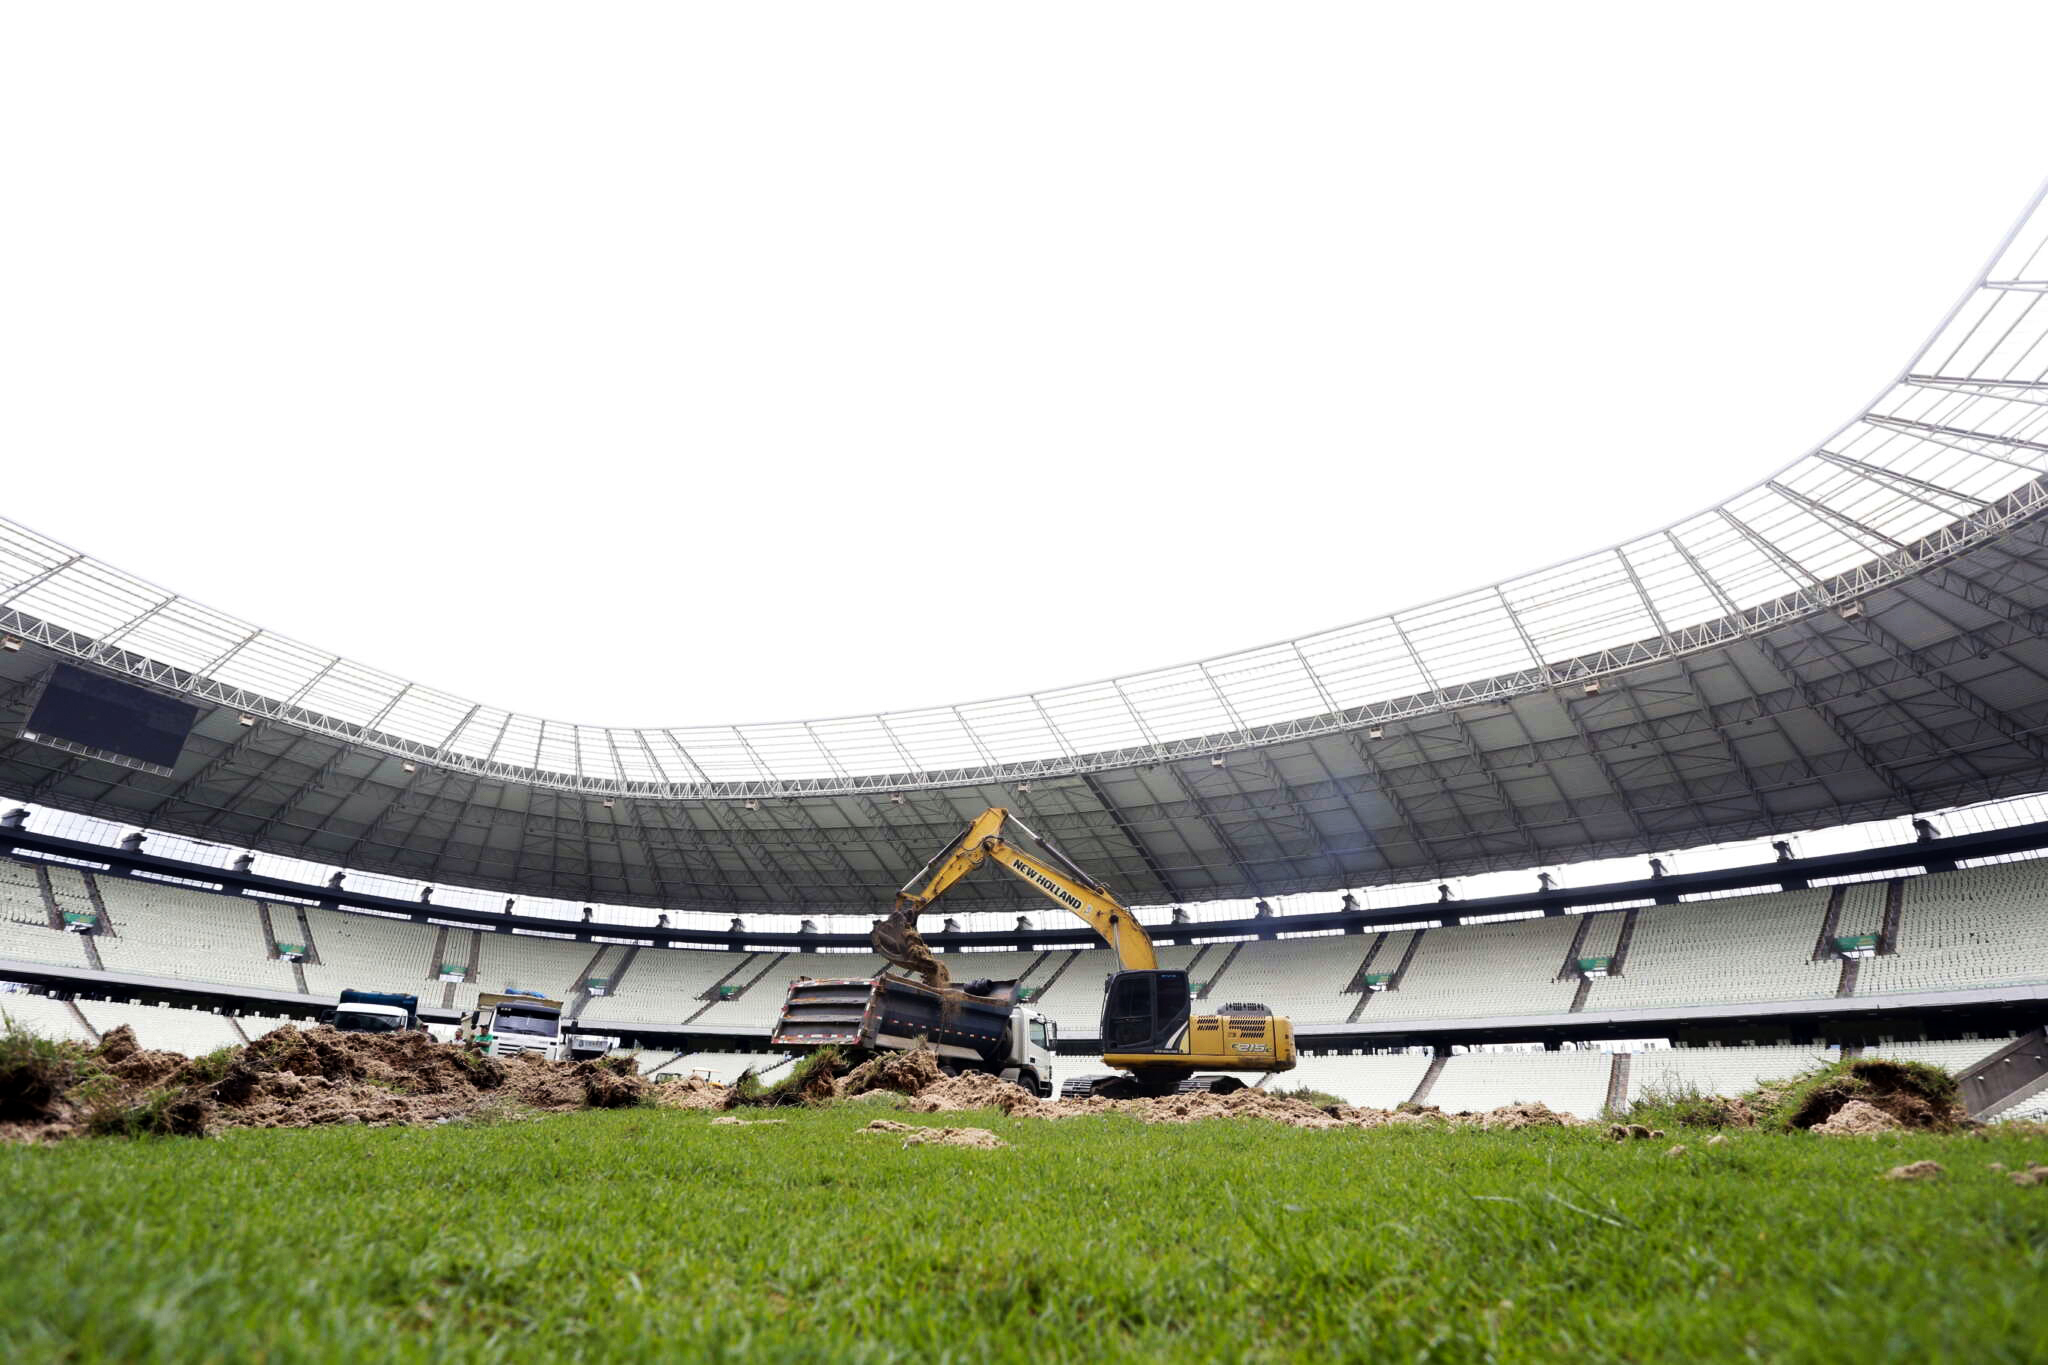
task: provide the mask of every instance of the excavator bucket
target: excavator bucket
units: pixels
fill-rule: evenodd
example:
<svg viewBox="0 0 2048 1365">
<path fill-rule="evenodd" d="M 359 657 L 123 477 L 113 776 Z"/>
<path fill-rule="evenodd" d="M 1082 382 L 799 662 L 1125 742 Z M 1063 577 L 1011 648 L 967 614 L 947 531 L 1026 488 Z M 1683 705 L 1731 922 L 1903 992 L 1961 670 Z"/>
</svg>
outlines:
<svg viewBox="0 0 2048 1365">
<path fill-rule="evenodd" d="M 871 943 L 878 954 L 907 973 L 923 977 L 934 987 L 943 989 L 949 985 L 949 974 L 946 968 L 929 949 L 916 930 L 913 920 L 899 907 L 889 915 L 875 922 L 871 931 Z"/>
</svg>

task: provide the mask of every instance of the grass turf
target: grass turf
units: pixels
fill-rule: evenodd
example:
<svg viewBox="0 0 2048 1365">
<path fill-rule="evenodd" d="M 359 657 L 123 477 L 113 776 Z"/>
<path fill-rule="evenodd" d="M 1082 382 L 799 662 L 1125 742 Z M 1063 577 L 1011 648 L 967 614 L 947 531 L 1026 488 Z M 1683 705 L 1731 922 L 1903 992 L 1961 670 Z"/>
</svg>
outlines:
<svg viewBox="0 0 2048 1365">
<path fill-rule="evenodd" d="M 1147 1127 L 1115 1117 L 1053 1123 L 948 1115 L 997 1130 L 1008 1151 L 913 1147 L 853 1132 L 879 1110 L 779 1111 L 783 1126 L 712 1126 L 707 1115 L 632 1109 L 481 1126 L 241 1132 L 210 1140 L 108 1139 L 0 1151 L 0 1339 L 10 1360 L 497 1359 L 1005 1360 L 1397 1358 L 1406 1361 L 2039 1361 L 2048 1358 L 2048 1187 L 2019 1189 L 1986 1165 L 2048 1159 L 2042 1139 L 1743 1137 L 1668 1160 L 1662 1143 L 1609 1144 L 1596 1131 L 1298 1131 L 1250 1121 Z M 1923 1157 L 1950 1168 L 1938 1184 L 1884 1183 L 1881 1171 Z"/>
</svg>

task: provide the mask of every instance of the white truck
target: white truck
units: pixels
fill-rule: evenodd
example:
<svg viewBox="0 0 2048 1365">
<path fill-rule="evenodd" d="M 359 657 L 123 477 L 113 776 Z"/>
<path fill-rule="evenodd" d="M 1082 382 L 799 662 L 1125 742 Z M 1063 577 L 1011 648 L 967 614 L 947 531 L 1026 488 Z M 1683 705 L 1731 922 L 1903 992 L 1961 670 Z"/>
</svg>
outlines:
<svg viewBox="0 0 2048 1365">
<path fill-rule="evenodd" d="M 479 994 L 475 1007 L 464 1014 L 457 1027 L 457 1041 L 475 1042 L 485 1054 L 497 1057 L 536 1056 L 546 1060 L 563 1060 L 568 1052 L 562 1029 L 563 1002 L 533 992 L 509 991 Z"/>
<path fill-rule="evenodd" d="M 337 1005 L 328 1015 L 328 1022 L 339 1031 L 374 1033 L 395 1032 L 419 1028 L 417 996 L 413 994 L 373 992 L 345 989 L 340 992 Z"/>
<path fill-rule="evenodd" d="M 620 1041 L 619 1037 L 575 1032 L 565 1034 L 564 1056 L 569 1060 L 583 1060 L 603 1057 L 618 1048 Z"/>
<path fill-rule="evenodd" d="M 790 986 L 771 1044 L 778 1048 L 801 1052 L 828 1045 L 879 1050 L 907 1050 L 920 1045 L 931 1047 L 946 1072 L 976 1071 L 996 1075 L 1044 1098 L 1055 1094 L 1056 1025 L 1039 1011 L 1015 1002 L 1016 982 L 977 981 L 941 989 L 886 974 L 871 978 L 797 980 Z"/>
</svg>

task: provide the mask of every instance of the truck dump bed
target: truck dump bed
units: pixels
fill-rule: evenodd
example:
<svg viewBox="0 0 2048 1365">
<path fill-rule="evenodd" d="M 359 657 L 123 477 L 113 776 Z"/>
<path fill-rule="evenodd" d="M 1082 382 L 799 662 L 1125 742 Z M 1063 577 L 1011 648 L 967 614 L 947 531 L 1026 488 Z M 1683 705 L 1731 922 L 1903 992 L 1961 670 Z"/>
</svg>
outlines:
<svg viewBox="0 0 2048 1365">
<path fill-rule="evenodd" d="M 957 989 L 941 990 L 885 974 L 875 978 L 801 979 L 791 985 L 772 1040 L 775 1047 L 812 1048 L 827 1045 L 906 1050 L 926 1040 L 941 1057 L 959 1061 L 994 1061 L 1004 1053 L 1012 1005 L 1006 997 L 971 995 Z"/>
</svg>

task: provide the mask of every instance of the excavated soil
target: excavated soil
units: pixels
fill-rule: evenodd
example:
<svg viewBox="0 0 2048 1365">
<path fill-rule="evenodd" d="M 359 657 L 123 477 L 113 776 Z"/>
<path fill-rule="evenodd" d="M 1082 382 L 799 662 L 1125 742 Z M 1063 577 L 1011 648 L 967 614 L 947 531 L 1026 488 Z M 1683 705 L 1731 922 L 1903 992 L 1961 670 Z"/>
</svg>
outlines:
<svg viewBox="0 0 2048 1365">
<path fill-rule="evenodd" d="M 1816 1085 L 1804 1090 L 1765 1092 L 1760 1098 L 1774 1108 L 1791 1105 L 1785 1120 L 1791 1127 L 1839 1135 L 1885 1131 L 1864 1109 L 1875 1110 L 1891 1121 L 1889 1127 L 1949 1132 L 1968 1123 L 1953 1082 L 1940 1073 L 1930 1075 L 1927 1069 L 1882 1058 L 1855 1058 Z M 1840 1117 L 1851 1109 L 1857 1111 L 1849 1119 Z"/>
<path fill-rule="evenodd" d="M 878 1119 L 856 1132 L 856 1136 L 872 1135 L 901 1136 L 903 1146 L 941 1145 L 988 1149 L 1006 1148 L 1010 1145 L 986 1129 L 953 1127 L 921 1127 Z"/>
<path fill-rule="evenodd" d="M 857 1066 L 833 1084 L 834 1097 L 842 1098 L 880 1091 L 916 1096 L 947 1081 L 934 1054 L 928 1050 L 920 1048 L 909 1051 L 882 1053 Z"/>
<path fill-rule="evenodd" d="M 1935 1179 L 1945 1176 L 1945 1168 L 1940 1164 L 1931 1160 L 1922 1160 L 1893 1168 L 1884 1173 L 1882 1178 L 1894 1181 L 1917 1181 Z"/>
<path fill-rule="evenodd" d="M 1837 1110 L 1826 1120 L 1813 1126 L 1809 1131 L 1823 1136 L 1861 1136 L 1900 1130 L 1904 1126 L 1891 1114 L 1869 1103 L 1859 1100 L 1852 1100 Z"/>
<path fill-rule="evenodd" d="M 886 1091 L 908 1097 L 901 1107 L 911 1113 L 940 1113 L 993 1109 L 1014 1117 L 1055 1120 L 1094 1114 L 1124 1114 L 1149 1123 L 1183 1123 L 1224 1118 L 1258 1118 L 1299 1128 L 1328 1129 L 1443 1124 L 1509 1130 L 1533 1127 L 1586 1126 L 1584 1121 L 1537 1104 L 1513 1104 L 1485 1113 L 1446 1114 L 1434 1108 L 1400 1112 L 1340 1105 L 1325 1107 L 1248 1088 L 1225 1095 L 1201 1093 L 1123 1100 L 1100 1098 L 1045 1100 L 1018 1086 L 979 1072 L 946 1077 L 929 1051 L 917 1050 L 871 1059 L 835 1083 L 835 1098 L 845 1100 Z"/>
<path fill-rule="evenodd" d="M 652 1088 L 623 1058 L 560 1064 L 521 1059 L 509 1064 L 434 1039 L 423 1031 L 367 1034 L 286 1025 L 220 1058 L 195 1060 L 140 1048 L 126 1025 L 107 1034 L 98 1047 L 75 1056 L 76 1077 L 29 1121 L 0 1126 L 0 1140 L 47 1141 L 89 1133 L 165 1133 L 198 1136 L 225 1129 L 436 1123 L 515 1105 L 547 1112 L 644 1104 Z"/>
<path fill-rule="evenodd" d="M 658 1083 L 653 1088 L 654 1103 L 659 1107 L 683 1110 L 719 1110 L 727 1106 L 728 1087 L 699 1077 L 687 1077 L 680 1080 Z"/>
</svg>

